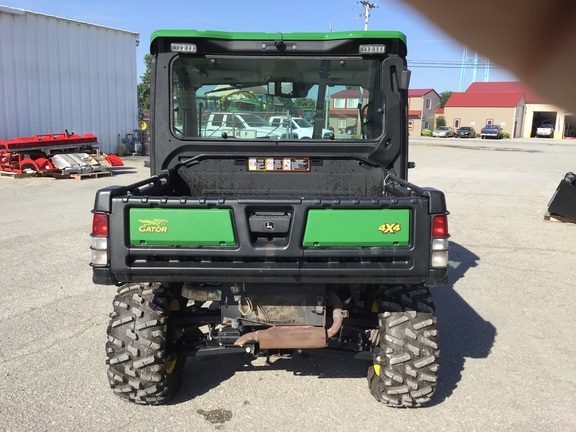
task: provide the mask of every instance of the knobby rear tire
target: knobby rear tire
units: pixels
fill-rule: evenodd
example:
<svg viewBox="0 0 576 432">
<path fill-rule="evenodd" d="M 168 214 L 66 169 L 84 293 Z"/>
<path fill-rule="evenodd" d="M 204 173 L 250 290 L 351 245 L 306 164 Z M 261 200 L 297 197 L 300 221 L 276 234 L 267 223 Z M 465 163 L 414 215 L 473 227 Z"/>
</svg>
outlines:
<svg viewBox="0 0 576 432">
<path fill-rule="evenodd" d="M 172 297 L 168 291 L 157 284 L 133 284 L 119 288 L 113 303 L 114 310 L 110 315 L 110 322 L 107 330 L 108 336 L 106 347 L 109 383 L 114 393 L 124 400 L 145 405 L 158 405 L 167 401 L 178 387 L 185 360 L 184 356 L 176 356 L 170 353 L 171 347 L 168 334 L 168 319 Z"/>
<path fill-rule="evenodd" d="M 389 289 L 385 292 L 379 304 L 380 342 L 380 353 L 368 371 L 368 382 L 371 393 L 379 401 L 391 407 L 417 407 L 429 402 L 436 388 L 439 356 L 437 322 L 434 312 L 434 306 L 427 288 L 419 286 L 411 287 L 397 286 Z"/>
</svg>

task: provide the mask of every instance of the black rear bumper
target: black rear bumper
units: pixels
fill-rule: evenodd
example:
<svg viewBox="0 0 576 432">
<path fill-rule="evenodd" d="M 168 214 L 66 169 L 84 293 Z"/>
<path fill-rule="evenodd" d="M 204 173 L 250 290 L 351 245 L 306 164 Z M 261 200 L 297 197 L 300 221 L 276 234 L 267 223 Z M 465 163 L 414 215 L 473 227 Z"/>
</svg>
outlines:
<svg viewBox="0 0 576 432">
<path fill-rule="evenodd" d="M 111 196 L 106 210 L 110 211 L 110 226 L 109 267 L 93 269 L 93 281 L 98 284 L 113 284 L 129 282 L 256 282 L 313 283 L 389 283 L 423 284 L 434 286 L 445 284 L 447 277 L 447 269 L 430 269 L 431 217 L 429 209 L 442 210 L 444 206 L 428 202 L 436 196 L 432 194 L 428 197 L 393 197 L 354 199 L 322 198 L 275 199 L 271 198 L 198 199 L 189 197 Z M 198 247 L 130 246 L 128 239 L 128 210 L 135 207 L 195 208 L 231 208 L 238 242 L 235 247 Z M 302 247 L 302 239 L 307 214 L 310 209 L 409 209 L 411 217 L 410 245 L 403 247 Z M 255 211 L 283 211 L 291 214 L 291 225 L 288 232 L 275 238 L 266 238 L 251 231 L 248 216 Z"/>
</svg>

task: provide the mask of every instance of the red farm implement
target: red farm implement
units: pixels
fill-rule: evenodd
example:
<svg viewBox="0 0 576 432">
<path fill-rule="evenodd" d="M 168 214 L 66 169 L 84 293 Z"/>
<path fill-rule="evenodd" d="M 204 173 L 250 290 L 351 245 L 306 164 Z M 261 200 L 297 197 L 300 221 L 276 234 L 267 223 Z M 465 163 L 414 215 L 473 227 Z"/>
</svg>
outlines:
<svg viewBox="0 0 576 432">
<path fill-rule="evenodd" d="M 72 133 L 59 133 L 57 134 L 45 134 L 19 138 L 4 141 L 0 140 L 0 171 L 17 174 L 44 174 L 52 172 L 57 172 L 66 174 L 102 171 L 102 166 L 95 157 L 99 152 L 97 137 L 92 134 L 79 135 Z M 120 159 L 111 155 L 103 157 L 108 165 L 123 165 Z"/>
</svg>

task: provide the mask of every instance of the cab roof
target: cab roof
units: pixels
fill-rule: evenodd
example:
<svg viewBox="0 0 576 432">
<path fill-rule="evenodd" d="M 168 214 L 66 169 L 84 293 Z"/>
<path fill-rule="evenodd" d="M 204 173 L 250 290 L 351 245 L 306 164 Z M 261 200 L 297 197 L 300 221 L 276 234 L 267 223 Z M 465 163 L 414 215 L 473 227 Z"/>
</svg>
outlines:
<svg viewBox="0 0 576 432">
<path fill-rule="evenodd" d="M 151 52 L 155 53 L 161 50 L 161 41 L 176 41 L 181 42 L 185 40 L 217 40 L 234 42 L 237 41 L 267 41 L 324 42 L 352 40 L 371 42 L 387 40 L 392 41 L 401 46 L 399 52 L 406 53 L 406 37 L 404 33 L 397 31 L 355 31 L 321 32 L 268 33 L 264 32 L 228 32 L 208 30 L 203 31 L 193 30 L 185 30 L 165 29 L 153 32 L 151 36 Z"/>
</svg>

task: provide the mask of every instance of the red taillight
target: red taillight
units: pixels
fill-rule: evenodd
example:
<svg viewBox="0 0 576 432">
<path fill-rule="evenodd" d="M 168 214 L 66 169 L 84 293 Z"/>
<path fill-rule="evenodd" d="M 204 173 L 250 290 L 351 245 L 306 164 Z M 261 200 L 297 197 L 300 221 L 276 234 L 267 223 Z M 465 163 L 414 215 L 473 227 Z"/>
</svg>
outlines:
<svg viewBox="0 0 576 432">
<path fill-rule="evenodd" d="M 433 217 L 433 225 L 432 232 L 433 238 L 449 237 L 448 226 L 448 220 L 447 215 L 437 215 Z"/>
<path fill-rule="evenodd" d="M 92 235 L 105 237 L 108 233 L 108 215 L 105 213 L 94 213 L 93 218 Z"/>
</svg>

